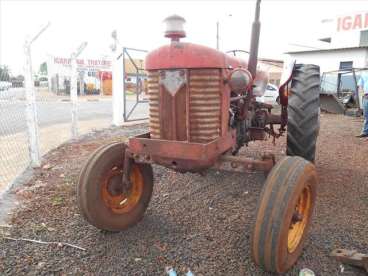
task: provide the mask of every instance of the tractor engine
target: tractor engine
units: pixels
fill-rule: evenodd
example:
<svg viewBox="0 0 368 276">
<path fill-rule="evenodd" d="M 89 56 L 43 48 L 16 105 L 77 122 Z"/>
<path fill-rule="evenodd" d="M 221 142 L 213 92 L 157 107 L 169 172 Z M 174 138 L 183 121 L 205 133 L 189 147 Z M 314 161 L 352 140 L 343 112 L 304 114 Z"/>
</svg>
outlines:
<svg viewBox="0 0 368 276">
<path fill-rule="evenodd" d="M 178 16 L 172 16 L 166 19 L 167 29 L 165 36 L 171 38 L 171 44 L 163 46 L 149 53 L 146 59 L 146 68 L 148 75 L 149 121 L 150 139 L 185 141 L 191 143 L 209 143 L 219 137 L 226 134 L 230 128 L 237 129 L 236 134 L 239 147 L 248 141 L 256 138 L 246 130 L 253 126 L 260 128 L 265 126 L 266 119 L 261 105 L 255 105 L 255 97 L 247 91 L 252 90 L 260 95 L 264 92 L 267 82 L 267 75 L 263 72 L 258 72 L 255 78 L 245 69 L 249 66 L 246 62 L 208 47 L 187 43 L 180 42 L 180 38 L 185 37 L 185 33 L 182 27 L 184 19 Z"/>
</svg>

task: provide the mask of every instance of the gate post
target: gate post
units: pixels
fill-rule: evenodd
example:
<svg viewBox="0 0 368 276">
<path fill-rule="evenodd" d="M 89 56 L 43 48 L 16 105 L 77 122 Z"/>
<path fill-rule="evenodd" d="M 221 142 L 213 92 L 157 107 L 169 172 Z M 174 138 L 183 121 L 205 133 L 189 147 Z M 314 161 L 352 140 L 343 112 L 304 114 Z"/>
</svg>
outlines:
<svg viewBox="0 0 368 276">
<path fill-rule="evenodd" d="M 124 97 L 124 70 L 123 65 L 124 67 L 122 55 L 117 51 L 117 40 L 116 31 L 114 31 L 112 36 L 114 39 L 114 44 L 112 48 L 112 105 L 113 113 L 112 124 L 115 126 L 121 126 L 124 121 L 123 111 Z"/>
<path fill-rule="evenodd" d="M 76 60 L 76 55 L 74 52 L 71 57 L 71 75 L 70 94 L 70 98 L 72 105 L 72 111 L 71 133 L 72 139 L 74 139 L 78 137 L 78 99 L 77 88 L 78 74 Z"/>
<path fill-rule="evenodd" d="M 70 94 L 70 98 L 72 106 L 72 120 L 71 129 L 72 139 L 73 139 L 77 138 L 78 134 L 78 103 L 77 84 L 79 76 L 79 74 L 77 68 L 77 63 L 76 58 L 80 55 L 87 45 L 87 42 L 83 42 L 77 49 L 76 51 L 71 54 L 71 73 Z"/>
<path fill-rule="evenodd" d="M 26 119 L 28 135 L 30 159 L 32 167 L 38 167 L 41 165 L 40 150 L 39 131 L 38 126 L 37 111 L 34 86 L 33 79 L 32 71 L 31 52 L 31 43 L 28 39 L 24 44 L 25 64 L 24 68 L 25 72 L 25 83 L 26 105 Z"/>
<path fill-rule="evenodd" d="M 30 165 L 33 167 L 39 167 L 41 164 L 40 148 L 39 133 L 36 101 L 32 69 L 31 50 L 31 46 L 34 41 L 50 26 L 50 21 L 31 39 L 26 39 L 24 46 L 25 63 L 24 70 L 25 80 L 26 108 L 26 120 L 28 133 L 30 160 Z"/>
</svg>

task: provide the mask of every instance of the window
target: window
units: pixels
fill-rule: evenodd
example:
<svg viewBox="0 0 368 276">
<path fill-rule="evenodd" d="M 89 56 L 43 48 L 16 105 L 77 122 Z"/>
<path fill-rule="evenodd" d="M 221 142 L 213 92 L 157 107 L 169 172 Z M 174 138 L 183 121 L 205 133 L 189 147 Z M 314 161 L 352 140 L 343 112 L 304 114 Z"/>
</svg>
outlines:
<svg viewBox="0 0 368 276">
<path fill-rule="evenodd" d="M 359 46 L 368 46 L 368 30 L 363 30 L 365 31 L 361 31 L 360 34 L 360 42 Z"/>
<path fill-rule="evenodd" d="M 340 66 L 339 69 L 341 70 L 345 70 L 352 69 L 353 67 L 353 61 L 343 61 L 345 62 L 340 62 Z"/>
</svg>

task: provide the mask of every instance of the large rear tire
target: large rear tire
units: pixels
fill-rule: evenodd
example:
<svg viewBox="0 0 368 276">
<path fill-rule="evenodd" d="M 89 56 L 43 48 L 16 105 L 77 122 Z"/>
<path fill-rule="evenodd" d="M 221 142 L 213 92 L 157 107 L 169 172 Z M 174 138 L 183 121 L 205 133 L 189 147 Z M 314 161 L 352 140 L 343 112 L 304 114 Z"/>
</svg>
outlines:
<svg viewBox="0 0 368 276">
<path fill-rule="evenodd" d="M 121 183 L 122 179 L 124 154 L 126 146 L 124 143 L 113 143 L 101 147 L 94 152 L 81 171 L 77 188 L 77 201 L 81 212 L 84 218 L 91 224 L 100 229 L 111 231 L 120 231 L 134 225 L 142 219 L 145 211 L 151 198 L 153 187 L 153 174 L 152 167 L 148 164 L 141 164 L 133 163 L 130 172 L 131 189 L 125 195 L 121 189 Z"/>
<path fill-rule="evenodd" d="M 320 73 L 319 66 L 308 64 L 297 64 L 294 69 L 290 92 L 288 100 L 288 113 L 287 136 L 287 155 L 292 156 L 300 156 L 312 162 L 315 160 L 316 145 L 319 128 L 319 121 L 320 107 L 319 103 L 320 89 Z"/>
<path fill-rule="evenodd" d="M 267 178 L 262 191 L 257 210 L 256 221 L 253 232 L 252 245 L 252 255 L 256 264 L 265 270 L 271 272 L 283 273 L 292 267 L 300 255 L 302 251 L 309 227 L 310 227 L 313 210 L 315 205 L 317 182 L 317 175 L 313 164 L 300 157 L 284 157 L 273 168 Z"/>
</svg>

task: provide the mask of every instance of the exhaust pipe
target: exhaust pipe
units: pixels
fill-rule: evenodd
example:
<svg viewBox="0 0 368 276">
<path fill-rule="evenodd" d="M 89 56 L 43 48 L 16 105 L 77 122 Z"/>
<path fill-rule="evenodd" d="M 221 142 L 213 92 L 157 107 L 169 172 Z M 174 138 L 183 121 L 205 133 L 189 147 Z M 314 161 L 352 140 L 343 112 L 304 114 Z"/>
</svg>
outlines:
<svg viewBox="0 0 368 276">
<path fill-rule="evenodd" d="M 248 69 L 251 74 L 252 74 L 253 78 L 255 78 L 257 69 L 257 63 L 258 53 L 259 43 L 260 29 L 261 25 L 259 20 L 260 14 L 260 6 L 261 0 L 257 0 L 256 4 L 255 15 L 254 21 L 252 25 L 251 40 L 249 57 L 248 64 Z"/>
</svg>

